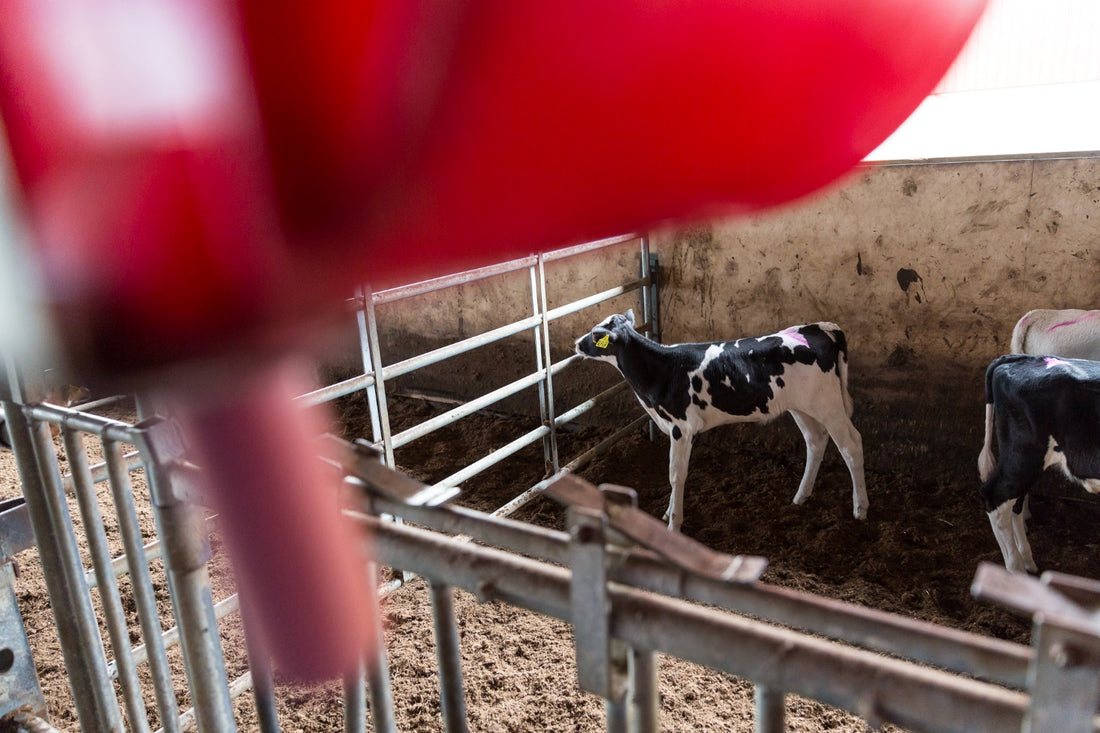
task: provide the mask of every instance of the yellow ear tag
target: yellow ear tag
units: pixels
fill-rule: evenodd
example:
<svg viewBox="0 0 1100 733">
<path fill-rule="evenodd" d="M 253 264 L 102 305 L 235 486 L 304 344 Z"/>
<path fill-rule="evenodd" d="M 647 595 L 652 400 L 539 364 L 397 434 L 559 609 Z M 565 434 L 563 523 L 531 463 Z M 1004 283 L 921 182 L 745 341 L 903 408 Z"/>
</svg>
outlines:
<svg viewBox="0 0 1100 733">
<path fill-rule="evenodd" d="M 604 349 L 608 347 L 610 338 L 610 334 L 606 334 L 601 338 L 595 341 L 595 345 L 599 348 Z"/>
</svg>

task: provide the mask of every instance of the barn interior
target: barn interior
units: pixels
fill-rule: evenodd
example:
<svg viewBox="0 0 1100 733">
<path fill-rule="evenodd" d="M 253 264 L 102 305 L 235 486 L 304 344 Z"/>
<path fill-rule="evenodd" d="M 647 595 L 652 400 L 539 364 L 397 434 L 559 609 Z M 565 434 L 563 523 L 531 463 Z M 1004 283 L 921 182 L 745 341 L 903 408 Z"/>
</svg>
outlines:
<svg viewBox="0 0 1100 733">
<path fill-rule="evenodd" d="M 1033 308 L 1095 308 L 1100 206 L 1100 155 L 1095 137 L 992 140 L 988 132 L 967 137 L 956 117 L 947 148 L 911 146 L 922 134 L 910 129 L 834 186 L 792 204 L 748 217 L 702 216 L 627 234 L 614 244 L 555 259 L 532 254 L 532 264 L 400 298 L 385 298 L 389 283 L 354 297 L 374 312 L 352 311 L 316 365 L 316 398 L 334 406 L 330 428 L 343 438 L 376 441 L 435 422 L 448 423 L 392 449 L 392 464 L 419 482 L 459 487 L 454 506 L 491 512 L 529 494 L 509 517 L 541 528 L 566 529 L 567 509 L 537 491 L 559 468 L 595 449 L 574 471 L 585 482 L 631 487 L 643 512 L 660 519 L 668 500 L 668 438 L 653 431 L 631 393 L 620 390 L 555 429 L 555 457 L 550 460 L 538 438 L 475 474 L 455 480 L 456 472 L 547 424 L 547 399 L 558 416 L 622 384 L 621 376 L 607 364 L 575 361 L 554 376 L 552 396 L 537 381 L 452 422 L 443 416 L 571 357 L 574 340 L 611 313 L 633 308 L 661 343 L 736 339 L 821 320 L 837 322 L 847 334 L 855 425 L 862 434 L 871 507 L 865 522 L 852 518 L 848 473 L 834 446 L 829 447 L 814 495 L 801 507 L 791 503 L 805 459 L 802 439 L 788 416 L 764 425 L 728 425 L 701 436 L 691 459 L 683 534 L 718 552 L 767 558 L 761 583 L 1027 647 L 1034 642 L 1033 619 L 973 594 L 971 587 L 981 562 L 999 564 L 1001 557 L 978 496 L 977 460 L 984 419 L 983 374 L 991 359 L 1006 352 L 1015 320 Z M 470 730 L 606 730 L 604 700 L 578 689 L 572 625 L 466 592 L 455 594 Z M 411 578 L 384 601 L 385 636 L 398 730 L 443 730 L 430 585 Z M 747 679 L 668 657 L 659 663 L 662 730 L 753 730 L 760 694 Z M 1036 489 L 1028 533 L 1040 568 L 1100 580 L 1096 526 L 1100 507 L 1079 488 L 1048 471 Z M 15 587 L 53 724 L 73 730 L 78 724 L 42 570 L 24 553 Z M 302 685 L 276 675 L 277 718 L 282 730 L 328 732 L 345 726 L 343 682 Z M 811 733 L 829 730 L 910 730 L 882 722 L 873 705 L 853 711 L 791 694 L 780 701 L 784 730 Z M 1100 80 L 1100 69 L 1067 60 L 1022 83 L 1032 90 L 1079 84 L 1045 110 L 1048 128 L 1089 117 L 1077 105 Z M 549 312 L 554 317 L 384 381 L 384 427 L 375 396 L 360 388 L 330 389 L 363 376 Z M 943 104 L 979 87 L 976 108 L 999 114 L 986 78 L 963 66 L 946 79 L 936 98 Z M 1038 20 L 1019 7 L 1034 34 L 1047 27 L 1068 60 L 1096 23 Z M 219 630 L 230 677 L 249 672 L 241 621 L 228 615 Z M 233 576 L 215 528 L 211 571 L 216 601 L 234 593 Z M 271 729 L 245 694 L 232 709 L 241 730 Z M 10 453 L 0 456 L 5 500 L 23 491 Z M 114 421 L 137 422 L 137 406 L 128 399 L 101 412 Z M 153 578 L 166 629 L 172 623 L 163 567 Z M 176 655 L 171 666 L 186 707 L 185 664 Z M 140 507 L 143 531 L 157 533 L 151 510 Z M 1009 32 L 1007 41 L 986 41 L 1006 54 L 1020 39 Z M 600 302 L 573 311 L 571 305 L 600 292 Z M 56 439 L 63 470 L 71 468 L 64 444 Z M 984 119 L 978 130 L 1006 124 L 1004 118 Z M 148 490 L 140 473 L 134 489 Z"/>
</svg>

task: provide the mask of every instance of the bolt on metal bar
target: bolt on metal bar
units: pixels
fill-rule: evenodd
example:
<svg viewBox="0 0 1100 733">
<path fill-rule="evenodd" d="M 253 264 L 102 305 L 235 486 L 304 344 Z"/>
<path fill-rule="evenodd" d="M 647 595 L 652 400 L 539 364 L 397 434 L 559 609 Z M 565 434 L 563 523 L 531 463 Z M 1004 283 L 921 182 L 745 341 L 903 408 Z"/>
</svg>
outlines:
<svg viewBox="0 0 1100 733">
<path fill-rule="evenodd" d="M 104 655 L 95 651 L 103 648 L 90 599 L 84 588 L 81 562 L 70 517 L 60 482 L 60 473 L 52 440 L 47 427 L 41 423 L 32 424 L 21 405 L 5 399 L 2 404 L 23 489 L 54 614 L 78 719 L 83 730 L 122 731 L 121 712 L 106 675 Z"/>
<path fill-rule="evenodd" d="M 111 571 L 112 561 L 85 450 L 82 433 L 66 426 L 61 432 L 92 562 L 93 568 L 111 580 L 99 586 L 101 604 L 114 653 L 119 682 L 131 730 L 142 732 L 149 732 L 149 725 L 118 586 Z"/>
<path fill-rule="evenodd" d="M 176 720 L 179 714 L 166 652 L 161 636 L 160 619 L 148 564 L 143 559 L 143 542 L 129 472 L 124 468 L 121 445 L 118 441 L 104 437 L 101 441 L 103 454 L 108 467 L 108 479 L 131 580 L 131 586 L 145 647 L 144 653 L 148 659 L 152 676 L 155 696 L 162 725 L 168 731 L 179 730 Z M 135 651 L 135 662 L 140 663 Z"/>
</svg>

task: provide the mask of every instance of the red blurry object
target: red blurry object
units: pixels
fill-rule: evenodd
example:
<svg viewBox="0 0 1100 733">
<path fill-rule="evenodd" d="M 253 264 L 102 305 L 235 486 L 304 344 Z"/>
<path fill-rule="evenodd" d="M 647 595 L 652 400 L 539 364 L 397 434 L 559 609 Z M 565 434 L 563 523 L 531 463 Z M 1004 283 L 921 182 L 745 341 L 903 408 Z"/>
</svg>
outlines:
<svg viewBox="0 0 1100 733">
<path fill-rule="evenodd" d="M 972 30 L 986 0 L 703 0 L 657 3 L 388 0 L 315 4 L 162 0 L 135 5 L 121 0 L 0 0 L 0 108 L 61 343 L 83 374 L 122 383 L 202 362 L 221 386 L 280 383 L 273 372 L 247 374 L 272 357 L 301 346 L 307 322 L 330 311 L 359 281 L 393 282 L 635 229 L 667 218 L 753 211 L 798 198 L 837 179 L 890 134 L 933 88 Z M 250 424 L 292 420 L 285 392 L 249 389 L 249 398 L 197 408 L 191 421 L 196 449 L 232 481 L 214 475 L 235 531 L 270 545 L 273 528 L 297 511 L 317 479 L 295 467 L 308 446 L 266 429 L 245 440 Z M 350 564 L 339 564 L 315 590 L 310 615 L 325 651 L 313 650 L 308 632 L 281 638 L 275 650 L 286 670 L 316 677 L 341 672 L 347 659 L 331 650 L 360 643 L 360 618 L 339 586 L 360 587 Z M 341 540 L 320 553 L 286 554 L 283 575 L 306 576 L 326 554 L 353 550 Z M 242 575 L 255 588 L 275 588 L 257 555 L 239 550 Z M 307 619 L 259 607 L 272 641 L 278 629 Z M 218 444 L 223 439 L 249 443 L 255 461 L 237 463 Z M 334 518 L 311 516 L 296 542 L 333 529 Z M 290 481 L 263 467 L 268 459 L 300 478 Z M 263 504 L 264 524 L 245 522 L 249 509 Z"/>
</svg>

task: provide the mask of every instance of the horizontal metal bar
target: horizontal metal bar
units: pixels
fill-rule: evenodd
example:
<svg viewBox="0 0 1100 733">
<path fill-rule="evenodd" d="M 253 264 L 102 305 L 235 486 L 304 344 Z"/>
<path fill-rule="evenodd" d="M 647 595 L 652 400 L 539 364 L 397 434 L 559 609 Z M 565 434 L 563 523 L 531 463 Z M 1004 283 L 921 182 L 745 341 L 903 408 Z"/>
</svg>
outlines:
<svg viewBox="0 0 1100 733">
<path fill-rule="evenodd" d="M 1027 670 L 1033 654 L 1029 647 L 856 605 L 758 582 L 750 585 L 722 583 L 687 574 L 650 555 L 634 550 L 614 563 L 613 579 L 642 589 L 721 607 L 733 612 L 749 614 L 868 649 L 884 652 L 1013 687 L 1025 687 Z M 524 533 L 529 525 L 502 520 L 449 505 L 428 509 L 407 508 L 375 498 L 375 511 L 385 512 L 440 531 L 468 535 L 483 543 L 557 563 L 567 562 L 566 537 L 565 533 Z M 533 487 L 538 490 L 552 478 Z"/>
<path fill-rule="evenodd" d="M 162 557 L 163 553 L 161 540 L 157 539 L 143 545 L 143 558 L 146 565 Z M 113 576 L 116 578 L 128 573 L 128 556 L 123 553 L 112 559 L 111 563 Z M 90 587 L 98 587 L 98 579 L 94 568 L 87 568 L 84 572 L 86 581 Z M 206 518 L 207 532 L 211 532 L 217 529 L 217 515 L 212 515 Z"/>
<path fill-rule="evenodd" d="M 58 424 L 63 427 L 88 433 L 117 442 L 134 444 L 137 429 L 130 424 L 89 413 L 84 413 L 73 409 L 45 403 L 23 406 L 24 413 L 31 419 Z"/>
<path fill-rule="evenodd" d="M 220 620 L 230 614 L 239 610 L 239 603 L 238 594 L 234 594 L 213 605 L 215 619 Z M 166 631 L 162 632 L 161 636 L 166 651 L 180 643 L 178 626 L 174 626 Z M 132 649 L 133 660 L 135 665 L 144 663 L 148 661 L 147 644 L 142 644 Z M 110 661 L 107 666 L 110 680 L 116 679 L 118 674 L 116 661 Z"/>
<path fill-rule="evenodd" d="M 1027 696 L 997 686 L 868 651 L 839 644 L 748 618 L 690 604 L 611 582 L 610 587 L 612 635 L 636 648 L 669 654 L 849 710 L 877 723 L 890 722 L 932 731 L 1019 729 L 1027 707 Z M 569 570 L 473 543 L 462 543 L 411 526 L 361 517 L 373 531 L 375 549 L 382 563 L 472 591 L 482 600 L 500 600 L 561 619 L 571 620 Z"/>
<path fill-rule="evenodd" d="M 108 467 L 106 461 L 91 465 L 89 469 L 93 483 L 101 483 L 108 479 Z M 127 471 L 132 472 L 144 467 L 144 461 L 137 450 L 126 453 L 123 457 Z M 71 472 L 67 472 L 62 475 L 63 486 L 66 491 L 71 494 L 74 490 L 74 481 Z"/>
<path fill-rule="evenodd" d="M 534 385 L 543 380 L 542 373 L 532 373 L 522 378 L 483 395 L 415 426 L 392 436 L 393 447 L 398 448 L 487 407 Z"/>
<path fill-rule="evenodd" d="M 545 426 L 540 426 L 490 453 L 479 460 L 435 484 L 436 487 L 445 486 L 456 486 L 517 452 L 523 448 L 534 443 L 550 433 L 550 429 Z"/>
<path fill-rule="evenodd" d="M 542 256 L 544 262 L 551 262 L 560 260 L 586 253 L 596 250 L 641 239 L 642 235 L 638 233 L 630 233 L 594 241 L 544 252 Z"/>
<path fill-rule="evenodd" d="M 517 259 L 480 268 L 465 271 L 380 291 L 372 294 L 372 303 L 379 305 L 413 297 L 460 285 L 466 284 L 491 277 L 506 274 L 537 265 L 537 255 L 530 255 Z"/>
<path fill-rule="evenodd" d="M 244 693 L 252 689 L 253 683 L 251 671 L 246 671 L 229 683 L 229 693 L 231 699 L 235 699 Z M 196 730 L 198 726 L 194 707 L 189 708 L 179 716 L 179 730 L 182 732 Z M 160 728 L 157 733 L 163 733 L 164 728 Z"/>
<path fill-rule="evenodd" d="M 400 376 L 458 355 L 466 353 L 516 334 L 533 329 L 541 323 L 540 316 L 531 316 L 509 324 L 448 345 L 384 367 L 382 371 L 383 381 L 388 381 Z"/>
<path fill-rule="evenodd" d="M 128 395 L 113 395 L 110 396 L 70 406 L 73 410 L 84 412 L 94 410 L 100 407 L 118 402 L 127 399 Z"/>
<path fill-rule="evenodd" d="M 555 425 L 560 426 L 571 422 L 580 416 L 590 411 L 600 404 L 615 396 L 619 393 L 625 391 L 629 385 L 624 381 L 609 388 L 563 413 L 555 418 Z"/>
<path fill-rule="evenodd" d="M 480 280 L 499 275 L 506 274 L 537 265 L 538 255 L 530 255 L 509 261 L 380 291 L 372 294 L 373 303 L 377 305 L 393 302 Z M 630 233 L 545 252 L 541 255 L 544 261 L 557 261 L 581 254 L 640 239 L 642 235 L 638 233 Z"/>
<path fill-rule="evenodd" d="M 649 283 L 643 279 L 638 279 L 626 284 L 609 289 L 547 311 L 547 320 L 555 320 L 570 314 L 575 313 L 597 304 L 639 289 Z"/>
<path fill-rule="evenodd" d="M 480 542 L 545 559 L 551 562 L 564 563 L 568 560 L 567 544 L 569 535 L 563 532 L 508 519 L 501 515 L 490 515 L 460 506 L 448 505 L 435 507 L 419 506 L 410 506 L 375 495 L 371 499 L 371 514 L 386 514 L 451 535 L 475 536 Z"/>
<path fill-rule="evenodd" d="M 298 396 L 295 399 L 309 406 L 313 406 L 349 395 L 373 385 L 375 381 L 373 374 L 362 374 Z"/>
</svg>

